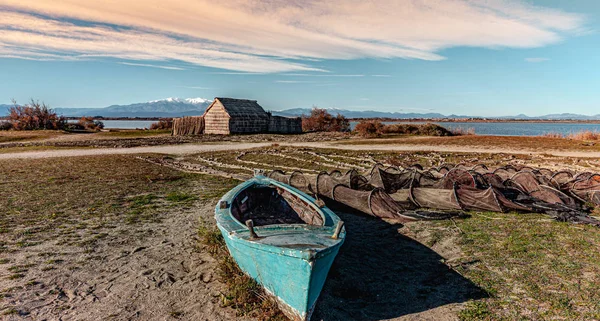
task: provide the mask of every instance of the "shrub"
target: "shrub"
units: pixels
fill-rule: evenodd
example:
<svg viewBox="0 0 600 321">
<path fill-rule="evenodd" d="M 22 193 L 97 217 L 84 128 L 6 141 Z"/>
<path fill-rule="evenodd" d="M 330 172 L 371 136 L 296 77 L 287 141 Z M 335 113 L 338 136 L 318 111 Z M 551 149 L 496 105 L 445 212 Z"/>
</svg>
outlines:
<svg viewBox="0 0 600 321">
<path fill-rule="evenodd" d="M 456 127 L 458 128 L 451 129 L 452 135 L 457 136 L 471 135 L 475 135 L 475 130 L 474 128 Z"/>
<path fill-rule="evenodd" d="M 152 130 L 157 130 L 172 129 L 173 127 L 173 119 L 171 118 L 163 118 L 156 122 L 151 124 L 149 129 Z"/>
<path fill-rule="evenodd" d="M 9 130 L 13 128 L 13 124 L 11 122 L 7 121 L 0 120 L 0 130 Z"/>
<path fill-rule="evenodd" d="M 9 114 L 8 119 L 11 123 L 13 128 L 16 130 L 34 130 L 47 129 L 51 130 L 64 129 L 66 125 L 66 118 L 58 115 L 44 103 L 40 103 L 32 99 L 29 105 L 19 106 L 16 101 L 13 100 L 13 106 L 9 108 Z"/>
<path fill-rule="evenodd" d="M 543 133 L 542 137 L 551 138 L 564 138 L 564 135 L 559 133 L 557 133 L 553 132 Z"/>
<path fill-rule="evenodd" d="M 346 132 L 350 131 L 350 124 L 348 120 L 343 116 L 339 114 L 335 117 L 330 114 L 327 110 L 314 107 L 312 110 L 310 116 L 302 116 L 302 127 L 303 131 L 314 131 L 337 132 Z"/>
<path fill-rule="evenodd" d="M 600 140 L 600 132 L 587 130 L 586 130 L 575 133 L 569 134 L 567 138 L 575 140 L 593 141 Z"/>
<path fill-rule="evenodd" d="M 379 121 L 375 120 L 375 121 L 364 120 L 359 123 L 356 126 L 354 130 L 355 131 L 360 135 L 364 137 L 375 137 L 379 136 L 382 132 L 382 131 L 385 126 Z"/>
<path fill-rule="evenodd" d="M 434 124 L 429 123 L 425 124 L 396 124 L 384 125 L 377 121 L 362 121 L 356 126 L 355 131 L 364 137 L 374 137 L 383 134 L 419 135 L 426 136 L 453 136 L 454 134 L 444 127 Z"/>
<path fill-rule="evenodd" d="M 95 121 L 93 117 L 85 117 L 85 116 L 80 118 L 77 124 L 87 130 L 100 130 L 104 128 L 104 125 L 102 121 L 96 120 Z"/>
</svg>

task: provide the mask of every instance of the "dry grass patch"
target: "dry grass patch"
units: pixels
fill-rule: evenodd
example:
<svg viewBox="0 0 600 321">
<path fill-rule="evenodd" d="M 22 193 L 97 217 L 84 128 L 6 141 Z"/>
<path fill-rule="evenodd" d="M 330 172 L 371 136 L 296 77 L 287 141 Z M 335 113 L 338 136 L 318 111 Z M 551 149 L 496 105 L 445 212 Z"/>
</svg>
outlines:
<svg viewBox="0 0 600 321">
<path fill-rule="evenodd" d="M 67 135 L 69 134 L 63 131 L 51 130 L 46 130 L 24 131 L 15 131 L 11 130 L 9 131 L 0 131 L 0 143 L 27 141 L 39 140 L 63 135 Z"/>
<path fill-rule="evenodd" d="M 464 136 L 442 137 L 427 137 L 415 139 L 396 138 L 380 139 L 358 140 L 339 142 L 335 144 L 366 145 L 388 144 L 409 145 L 451 146 L 475 147 L 480 148 L 523 149 L 537 151 L 555 150 L 576 151 L 600 151 L 600 145 L 591 145 L 579 141 L 560 138 L 532 136 L 494 136 L 466 135 Z"/>
<path fill-rule="evenodd" d="M 226 291 L 221 294 L 224 307 L 231 307 L 235 309 L 238 316 L 249 316 L 261 321 L 282 321 L 289 320 L 279 309 L 275 300 L 267 295 L 262 286 L 243 272 L 234 260 L 229 254 L 224 240 L 219 230 L 215 227 L 209 227 L 206 222 L 201 222 L 198 232 L 199 239 L 202 247 L 209 253 L 219 260 L 219 272 L 220 282 L 224 283 L 226 287 Z"/>
</svg>

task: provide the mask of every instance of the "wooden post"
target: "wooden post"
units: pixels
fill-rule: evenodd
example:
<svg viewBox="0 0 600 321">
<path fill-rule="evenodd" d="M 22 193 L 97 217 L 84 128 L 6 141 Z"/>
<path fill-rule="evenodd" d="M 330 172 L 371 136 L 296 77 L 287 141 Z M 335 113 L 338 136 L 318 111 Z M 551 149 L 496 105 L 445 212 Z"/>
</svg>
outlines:
<svg viewBox="0 0 600 321">
<path fill-rule="evenodd" d="M 260 237 L 255 233 L 254 229 L 254 225 L 252 220 L 250 219 L 245 222 L 247 227 L 248 227 L 250 234 L 250 239 L 253 240 L 257 239 Z"/>
<path fill-rule="evenodd" d="M 338 222 L 333 235 L 332 238 L 334 239 L 338 239 L 342 229 L 344 225 L 344 222 L 342 220 L 338 221 Z"/>
</svg>

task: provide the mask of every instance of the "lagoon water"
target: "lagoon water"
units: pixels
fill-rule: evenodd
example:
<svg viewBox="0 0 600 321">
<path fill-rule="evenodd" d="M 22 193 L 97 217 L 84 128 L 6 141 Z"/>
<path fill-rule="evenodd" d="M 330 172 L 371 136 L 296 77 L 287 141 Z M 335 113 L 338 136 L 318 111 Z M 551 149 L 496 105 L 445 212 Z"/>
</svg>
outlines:
<svg viewBox="0 0 600 321">
<path fill-rule="evenodd" d="M 149 128 L 151 124 L 157 122 L 156 120 L 152 121 L 153 120 L 101 120 L 104 124 L 106 129 L 140 129 Z M 69 120 L 69 122 L 75 123 L 79 120 Z"/>
<path fill-rule="evenodd" d="M 583 131 L 593 131 L 600 132 L 600 124 L 580 123 L 553 123 L 531 122 L 501 122 L 497 123 L 481 122 L 449 122 L 445 123 L 435 123 L 449 129 L 461 128 L 466 129 L 474 128 L 475 134 L 482 135 L 517 136 L 536 136 L 543 135 L 547 133 L 559 133 L 564 135 Z M 104 120 L 105 128 L 134 129 L 138 129 L 149 128 L 152 123 L 157 122 L 150 120 Z M 381 122 L 387 124 L 401 123 L 404 124 L 423 124 L 426 122 L 395 122 Z M 359 123 L 351 120 L 350 124 L 352 129 Z"/>
<path fill-rule="evenodd" d="M 559 133 L 564 135 L 584 131 L 593 131 L 600 132 L 600 124 L 578 123 L 564 123 L 520 122 L 502 122 L 498 123 L 478 122 L 447 122 L 442 123 L 435 123 L 450 130 L 455 128 L 474 129 L 476 135 L 522 136 L 536 136 L 543 135 L 547 133 Z M 423 124 L 426 122 L 381 122 L 387 124 L 401 123 L 405 124 L 409 123 L 414 124 Z M 354 128 L 358 122 L 351 122 L 351 128 Z"/>
</svg>

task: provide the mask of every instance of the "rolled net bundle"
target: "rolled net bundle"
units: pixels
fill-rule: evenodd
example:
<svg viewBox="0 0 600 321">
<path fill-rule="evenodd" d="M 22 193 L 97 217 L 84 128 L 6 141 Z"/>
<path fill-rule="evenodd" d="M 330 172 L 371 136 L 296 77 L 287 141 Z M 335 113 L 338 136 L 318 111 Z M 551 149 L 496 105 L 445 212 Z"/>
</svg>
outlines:
<svg viewBox="0 0 600 321">
<path fill-rule="evenodd" d="M 290 175 L 285 174 L 283 171 L 279 170 L 274 170 L 269 173 L 268 176 L 270 178 L 285 184 L 291 185 L 290 182 Z"/>
<path fill-rule="evenodd" d="M 289 178 L 289 185 L 298 189 L 306 193 L 314 194 L 314 192 L 311 188 L 309 178 L 309 176 L 298 171 L 293 171 Z"/>
</svg>

